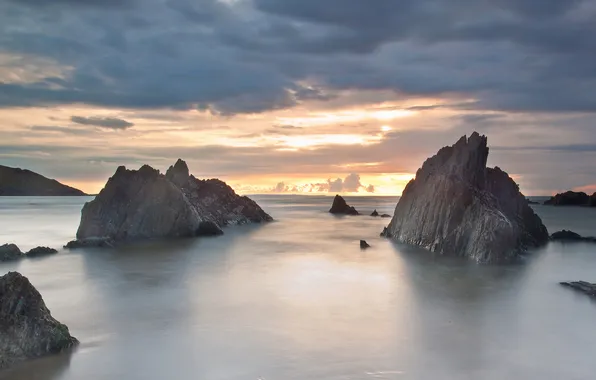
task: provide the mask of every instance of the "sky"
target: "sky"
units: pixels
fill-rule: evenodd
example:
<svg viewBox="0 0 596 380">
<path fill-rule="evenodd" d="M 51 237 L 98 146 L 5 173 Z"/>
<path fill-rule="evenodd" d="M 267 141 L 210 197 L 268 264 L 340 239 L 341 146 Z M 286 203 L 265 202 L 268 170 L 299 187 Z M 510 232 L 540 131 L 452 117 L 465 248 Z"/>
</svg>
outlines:
<svg viewBox="0 0 596 380">
<path fill-rule="evenodd" d="M 0 164 L 29 169 L 94 194 L 99 191 L 120 164 L 135 169 L 146 163 L 163 171 L 180 157 L 186 160 L 192 173 L 199 178 L 221 178 L 241 193 L 355 193 L 363 195 L 398 195 L 426 158 L 474 131 L 487 135 L 490 148 L 489 164 L 509 172 L 526 195 L 547 195 L 570 189 L 596 192 L 596 0 L 55 0 L 0 0 Z"/>
</svg>

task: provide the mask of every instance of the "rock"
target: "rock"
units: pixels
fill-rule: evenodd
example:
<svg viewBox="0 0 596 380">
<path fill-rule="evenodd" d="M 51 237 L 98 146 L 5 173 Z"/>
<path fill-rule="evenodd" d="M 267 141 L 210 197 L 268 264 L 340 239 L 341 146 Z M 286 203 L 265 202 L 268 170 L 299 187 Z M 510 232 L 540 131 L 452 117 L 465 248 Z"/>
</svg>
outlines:
<svg viewBox="0 0 596 380">
<path fill-rule="evenodd" d="M 531 200 L 527 198 L 527 200 L 528 204 L 539 205 L 540 205 L 540 202 L 536 202 Z"/>
<path fill-rule="evenodd" d="M 75 346 L 79 341 L 71 336 L 67 327 L 53 318 L 39 293 L 31 284 L 27 278 L 16 272 L 10 272 L 0 278 L 0 368 L 4 368 L 18 361 L 34 358 L 53 353 L 57 353 Z"/>
<path fill-rule="evenodd" d="M 501 168 L 486 168 L 488 154 L 487 139 L 475 132 L 468 138 L 464 135 L 455 145 L 442 148 L 436 155 L 426 160 L 413 179 L 407 185 L 396 207 L 393 218 L 383 235 L 405 243 L 420 246 L 442 255 L 461 256 L 483 263 L 508 261 L 529 248 L 545 244 L 549 238 L 547 230 L 521 193 L 517 184 Z"/>
<path fill-rule="evenodd" d="M 0 196 L 84 196 L 86 194 L 79 190 L 66 185 L 62 184 L 55 180 L 47 178 L 31 171 L 18 168 L 14 168 L 0 165 Z"/>
<path fill-rule="evenodd" d="M 224 233 L 220 227 L 215 223 L 210 221 L 199 222 L 199 226 L 196 231 L 196 236 L 218 236 L 224 234 Z"/>
<path fill-rule="evenodd" d="M 127 170 L 124 166 L 119 167 L 94 200 L 85 204 L 82 211 L 81 220 L 77 233 L 77 240 L 97 239 L 116 242 L 131 241 L 158 238 L 173 238 L 223 234 L 221 227 L 231 224 L 239 224 L 267 222 L 273 220 L 256 203 L 247 197 L 237 195 L 232 188 L 217 179 L 199 180 L 190 174 L 186 163 L 179 159 L 164 175 L 147 165 L 142 166 L 139 170 Z M 66 246 L 75 247 L 76 243 L 71 242 Z M 78 246 L 89 246 L 86 242 Z"/>
<path fill-rule="evenodd" d="M 589 206 L 593 205 L 596 206 L 596 193 L 589 197 L 586 193 L 582 192 L 567 191 L 567 192 L 556 194 L 555 196 L 544 202 L 544 205 L 565 206 Z"/>
<path fill-rule="evenodd" d="M 41 246 L 32 249 L 26 253 L 27 258 L 28 257 L 37 257 L 54 254 L 58 252 L 57 250 L 52 248 L 46 247 L 41 247 Z"/>
<path fill-rule="evenodd" d="M 360 240 L 360 248 L 362 249 L 366 249 L 370 247 L 372 247 L 364 240 Z"/>
<path fill-rule="evenodd" d="M 576 282 L 560 282 L 561 285 L 572 288 L 573 289 L 581 292 L 587 295 L 594 297 L 596 297 L 596 284 L 589 283 L 589 282 L 582 281 L 578 281 Z"/>
<path fill-rule="evenodd" d="M 24 255 L 20 249 L 14 244 L 5 244 L 0 246 L 0 262 L 7 261 L 11 261 L 20 259 L 24 257 Z"/>
<path fill-rule="evenodd" d="M 383 214 L 382 213 L 381 218 L 391 218 L 392 216 L 388 214 Z"/>
<path fill-rule="evenodd" d="M 371 213 L 371 215 L 369 216 L 375 217 L 379 217 L 379 214 L 376 209 Z"/>
<path fill-rule="evenodd" d="M 355 215 L 359 215 L 358 211 L 353 207 L 349 206 L 344 199 L 344 198 L 339 195 L 336 195 L 333 202 L 331 209 L 329 211 L 330 213 L 335 214 Z"/>
<path fill-rule="evenodd" d="M 596 243 L 596 237 L 583 237 L 575 232 L 566 230 L 561 230 L 563 231 L 558 231 L 554 233 L 549 238 L 554 241 L 573 242 L 592 242 Z"/>
<path fill-rule="evenodd" d="M 115 247 L 115 243 L 112 239 L 108 238 L 89 238 L 85 239 L 81 239 L 70 241 L 63 247 L 69 249 L 90 248 L 111 248 Z"/>
<path fill-rule="evenodd" d="M 385 237 L 390 238 L 392 237 L 387 227 L 384 227 L 382 232 L 380 234 L 381 237 Z"/>
</svg>

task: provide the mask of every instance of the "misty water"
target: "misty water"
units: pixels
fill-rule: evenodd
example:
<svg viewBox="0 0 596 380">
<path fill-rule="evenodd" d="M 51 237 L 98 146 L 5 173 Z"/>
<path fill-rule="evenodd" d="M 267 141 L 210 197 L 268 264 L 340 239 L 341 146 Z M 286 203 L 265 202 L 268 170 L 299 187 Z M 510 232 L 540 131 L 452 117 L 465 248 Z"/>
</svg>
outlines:
<svg viewBox="0 0 596 380">
<path fill-rule="evenodd" d="M 369 217 L 334 217 L 326 212 L 333 198 L 314 196 L 270 196 L 254 197 L 277 221 L 266 225 L 227 228 L 223 237 L 147 243 L 110 250 L 62 251 L 55 256 L 0 264 L 0 275 L 15 270 L 27 276 L 42 295 L 54 317 L 68 326 L 82 344 L 72 353 L 26 362 L 0 373 L 2 379 L 110 380 L 115 379 L 289 380 L 410 379 L 525 379 L 593 379 L 596 368 L 596 301 L 558 285 L 558 281 L 581 280 L 596 282 L 596 245 L 551 243 L 515 265 L 477 265 L 458 259 L 438 258 L 425 251 L 381 239 L 379 233 L 389 220 Z M 58 248 L 74 237 L 83 203 L 91 198 L 22 198 L 0 197 L 0 243 L 16 243 L 24 251 L 40 244 Z M 587 235 L 596 235 L 596 209 L 534 206 L 551 232 L 565 228 Z M 398 199 L 390 197 L 346 198 L 361 212 L 391 213 Z M 373 247 L 361 252 L 358 241 L 365 238 Z"/>
</svg>

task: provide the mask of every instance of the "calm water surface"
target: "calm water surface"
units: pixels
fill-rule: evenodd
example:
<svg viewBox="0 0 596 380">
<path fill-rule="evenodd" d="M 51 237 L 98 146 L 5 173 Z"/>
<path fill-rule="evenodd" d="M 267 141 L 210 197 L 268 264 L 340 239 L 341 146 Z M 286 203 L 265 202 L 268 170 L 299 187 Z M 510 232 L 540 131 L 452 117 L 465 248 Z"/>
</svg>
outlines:
<svg viewBox="0 0 596 380">
<path fill-rule="evenodd" d="M 277 221 L 268 225 L 228 228 L 224 237 L 150 243 L 111 250 L 62 251 L 51 257 L 0 265 L 0 275 L 12 270 L 21 271 L 39 289 L 52 313 L 83 343 L 74 353 L 28 362 L 0 374 L 1 379 L 111 380 L 116 379 L 292 380 L 407 379 L 537 379 L 593 379 L 596 368 L 596 302 L 557 285 L 560 280 L 596 280 L 596 245 L 556 243 L 535 252 L 523 264 L 504 266 L 477 266 L 461 260 L 436 258 L 427 252 L 379 239 L 379 233 L 389 220 L 367 217 L 335 217 L 326 213 L 333 198 L 308 196 L 254 196 Z M 25 250 L 41 244 L 58 248 L 75 236 L 82 204 L 90 198 L 4 198 L 0 198 L 0 243 L 13 242 Z M 585 235 L 596 235 L 596 210 L 535 206 L 551 232 L 567 227 Z M 347 198 L 362 212 L 392 213 L 397 199 L 388 197 Z M 364 237 L 374 248 L 361 252 L 357 241 Z"/>
</svg>

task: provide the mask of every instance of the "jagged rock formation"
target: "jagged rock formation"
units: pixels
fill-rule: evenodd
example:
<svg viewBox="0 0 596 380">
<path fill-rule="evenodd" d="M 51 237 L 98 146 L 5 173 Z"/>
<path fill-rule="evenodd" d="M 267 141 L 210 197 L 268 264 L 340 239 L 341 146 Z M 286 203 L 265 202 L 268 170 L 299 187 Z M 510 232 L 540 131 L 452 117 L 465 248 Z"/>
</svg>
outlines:
<svg viewBox="0 0 596 380">
<path fill-rule="evenodd" d="M 596 193 L 590 196 L 583 192 L 566 191 L 566 192 L 557 194 L 548 200 L 544 202 L 544 205 L 563 206 L 581 206 L 596 207 Z"/>
<path fill-rule="evenodd" d="M 31 171 L 18 168 L 14 168 L 0 165 L 0 196 L 84 196 L 86 194 L 79 190 L 66 185 L 62 184 L 55 180 L 47 178 Z"/>
<path fill-rule="evenodd" d="M 510 260 L 529 247 L 535 247 L 546 243 L 549 237 L 546 227 L 529 206 L 525 197 L 520 193 L 518 185 L 500 168 L 486 168 L 488 150 L 486 137 L 475 132 L 468 138 L 464 135 L 455 145 L 442 148 L 436 155 L 426 160 L 413 179 L 408 183 L 396 208 L 391 222 L 382 234 L 402 242 L 420 246 L 443 255 L 464 256 L 479 262 L 497 262 Z"/>
<path fill-rule="evenodd" d="M 332 208 L 328 211 L 332 214 L 356 215 L 359 215 L 359 212 L 353 207 L 349 206 L 346 202 L 344 198 L 339 195 L 336 195 L 332 204 Z"/>
<path fill-rule="evenodd" d="M 568 287 L 592 297 L 596 297 L 596 284 L 594 284 L 584 281 L 578 281 L 576 282 L 560 282 L 561 285 Z"/>
<path fill-rule="evenodd" d="M 550 239 L 554 241 L 571 242 L 591 242 L 596 243 L 596 237 L 584 237 L 572 231 L 564 230 L 555 232 L 551 235 Z"/>
<path fill-rule="evenodd" d="M 77 340 L 71 336 L 67 327 L 56 320 L 52 317 L 41 296 L 27 278 L 16 272 L 10 272 L 0 278 L 0 369 L 6 367 L 15 362 L 27 359 L 39 357 L 47 354 L 60 352 L 77 344 Z"/>
<path fill-rule="evenodd" d="M 96 198 L 83 207 L 81 220 L 77 233 L 77 241 L 68 243 L 67 247 L 108 245 L 112 242 L 160 238 L 185 237 L 223 234 L 221 228 L 229 224 L 259 223 L 273 220 L 256 203 L 247 197 L 237 195 L 232 188 L 217 179 L 199 180 L 190 174 L 185 162 L 179 159 L 174 166 L 170 167 L 165 175 L 147 165 L 137 170 L 127 170 L 124 166 L 119 167 Z"/>
<path fill-rule="evenodd" d="M 20 249 L 19 248 L 19 247 L 14 244 L 5 244 L 0 246 L 0 262 L 5 261 L 11 261 L 20 259 L 24 257 L 24 255 Z"/>
<path fill-rule="evenodd" d="M 26 253 L 27 258 L 28 257 L 37 257 L 49 255 L 54 254 L 58 252 L 56 249 L 45 247 L 40 246 L 32 249 Z"/>
</svg>

